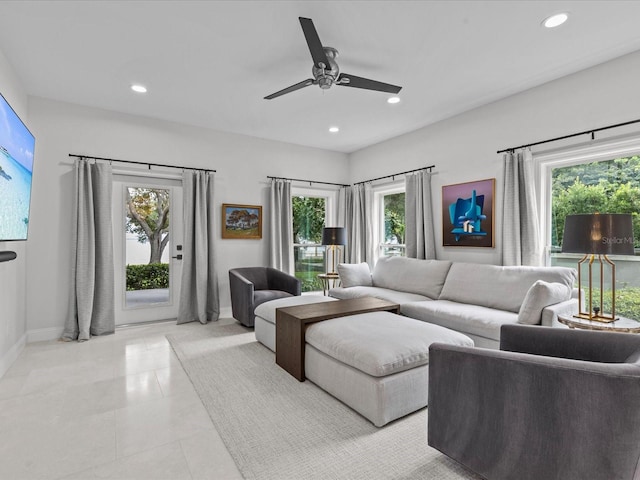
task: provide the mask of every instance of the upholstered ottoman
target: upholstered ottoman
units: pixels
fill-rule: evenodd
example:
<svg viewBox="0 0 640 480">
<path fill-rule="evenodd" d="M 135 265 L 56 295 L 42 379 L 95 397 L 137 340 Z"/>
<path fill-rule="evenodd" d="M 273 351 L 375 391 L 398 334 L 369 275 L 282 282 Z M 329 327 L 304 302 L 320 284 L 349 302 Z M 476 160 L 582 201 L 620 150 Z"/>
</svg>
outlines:
<svg viewBox="0 0 640 480">
<path fill-rule="evenodd" d="M 299 296 L 287 297 L 266 302 L 256 307 L 254 329 L 256 340 L 275 352 L 275 334 L 276 312 L 276 308 L 295 306 L 321 302 L 334 301 L 338 301 L 335 298 L 317 295 L 303 295 Z"/>
<path fill-rule="evenodd" d="M 426 406 L 428 397 L 428 372 L 429 346 L 433 343 L 473 346 L 473 341 L 465 335 L 446 328 L 386 312 L 372 312 L 328 320 L 310 325 L 306 331 L 305 370 L 306 378 L 349 406 L 379 427 Z"/>
</svg>

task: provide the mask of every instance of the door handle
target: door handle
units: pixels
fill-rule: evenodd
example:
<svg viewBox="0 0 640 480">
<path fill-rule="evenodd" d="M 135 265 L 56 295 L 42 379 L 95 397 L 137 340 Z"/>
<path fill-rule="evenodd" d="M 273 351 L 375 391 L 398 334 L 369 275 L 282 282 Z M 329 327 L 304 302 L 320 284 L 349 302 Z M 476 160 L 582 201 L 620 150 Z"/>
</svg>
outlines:
<svg viewBox="0 0 640 480">
<path fill-rule="evenodd" d="M 182 254 L 178 254 L 178 255 L 171 257 L 178 260 L 182 260 L 182 256 L 183 258 Z"/>
</svg>

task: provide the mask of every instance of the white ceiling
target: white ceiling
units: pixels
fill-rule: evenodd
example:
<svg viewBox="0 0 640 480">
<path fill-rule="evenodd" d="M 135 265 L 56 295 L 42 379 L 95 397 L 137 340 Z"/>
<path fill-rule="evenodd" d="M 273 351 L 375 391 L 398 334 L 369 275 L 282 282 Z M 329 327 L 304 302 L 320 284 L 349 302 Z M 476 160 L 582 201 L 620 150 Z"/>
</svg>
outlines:
<svg viewBox="0 0 640 480">
<path fill-rule="evenodd" d="M 351 152 L 639 49 L 640 1 L 176 1 L 5 1 L 0 2 L 0 48 L 16 71 L 29 95 L 336 151 Z M 310 77 L 312 61 L 297 17 L 312 18 L 323 45 L 338 48 L 340 71 L 402 86 L 401 104 L 387 105 L 388 94 L 338 86 L 325 91 L 314 85 L 270 101 L 262 97 Z M 571 13 L 566 25 L 551 30 L 540 27 L 543 19 L 562 10 Z M 150 91 L 145 95 L 133 94 L 128 87 L 136 81 L 145 84 Z M 338 135 L 327 132 L 330 125 L 340 126 Z"/>
</svg>

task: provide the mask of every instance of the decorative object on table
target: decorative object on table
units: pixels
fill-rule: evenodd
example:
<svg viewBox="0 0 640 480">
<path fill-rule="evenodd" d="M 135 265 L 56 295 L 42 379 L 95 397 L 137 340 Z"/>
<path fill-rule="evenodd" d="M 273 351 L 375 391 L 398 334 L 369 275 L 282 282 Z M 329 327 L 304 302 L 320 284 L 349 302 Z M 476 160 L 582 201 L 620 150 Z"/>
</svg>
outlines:
<svg viewBox="0 0 640 480">
<path fill-rule="evenodd" d="M 578 262 L 579 312 L 575 317 L 593 321 L 606 322 L 616 321 L 615 310 L 615 264 L 609 259 L 607 255 L 634 255 L 634 247 L 632 214 L 584 214 L 568 215 L 565 220 L 562 253 L 579 253 L 584 255 Z M 610 314 L 605 313 L 603 309 L 604 302 L 605 274 L 606 267 L 610 268 L 611 290 L 611 310 Z M 582 291 L 582 280 L 581 271 L 588 259 L 588 294 L 586 305 L 587 310 L 583 312 Z M 599 304 L 593 304 L 593 266 L 594 262 L 600 267 L 599 282 L 595 288 L 599 288 Z"/>
<path fill-rule="evenodd" d="M 494 247 L 494 216 L 495 178 L 477 181 L 444 186 L 442 188 L 443 246 Z"/>
<path fill-rule="evenodd" d="M 262 239 L 262 206 L 231 204 L 222 204 L 222 238 L 231 239 Z"/>
<path fill-rule="evenodd" d="M 343 227 L 323 227 L 322 241 L 322 245 L 328 246 L 332 253 L 332 270 L 327 274 L 333 275 L 337 275 L 336 270 L 336 257 L 339 253 L 339 247 L 346 245 L 346 229 Z"/>
</svg>

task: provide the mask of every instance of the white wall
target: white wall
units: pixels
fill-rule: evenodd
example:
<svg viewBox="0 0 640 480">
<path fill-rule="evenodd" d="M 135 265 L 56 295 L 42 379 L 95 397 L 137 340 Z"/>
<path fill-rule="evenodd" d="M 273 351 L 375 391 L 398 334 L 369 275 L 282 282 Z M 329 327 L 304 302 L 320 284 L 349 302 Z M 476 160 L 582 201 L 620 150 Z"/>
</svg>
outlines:
<svg viewBox="0 0 640 480">
<path fill-rule="evenodd" d="M 68 310 L 70 268 L 71 222 L 73 179 L 72 162 L 69 153 L 146 162 L 216 169 L 216 212 L 225 203 L 263 205 L 263 238 L 259 240 L 229 240 L 220 238 L 220 224 L 216 225 L 219 240 L 216 247 L 222 309 L 230 307 L 228 269 L 236 267 L 268 264 L 268 175 L 310 179 L 344 183 L 348 176 L 347 155 L 249 137 L 127 115 L 38 98 L 29 98 L 30 123 L 37 142 L 34 172 L 28 275 L 30 295 L 27 310 L 29 340 L 54 338 L 61 332 Z"/>
<path fill-rule="evenodd" d="M 566 77 L 396 138 L 356 152 L 350 156 L 350 180 L 355 182 L 435 164 L 432 182 L 436 230 L 437 258 L 442 259 L 497 264 L 501 264 L 502 184 L 502 155 L 497 155 L 495 151 L 640 118 L 640 90 L 637 85 L 640 78 L 640 51 L 582 72 Z M 495 248 L 442 247 L 441 189 L 443 185 L 479 180 L 496 177 L 496 229 Z M 587 136 L 573 141 L 587 141 Z M 640 125 L 635 125 L 635 131 L 640 130 Z"/>
<path fill-rule="evenodd" d="M 0 251 L 10 250 L 17 253 L 16 260 L 0 263 L 0 378 L 17 357 L 25 344 L 26 336 L 26 300 L 27 242 L 0 242 Z M 27 97 L 20 84 L 19 80 L 2 52 L 0 50 L 0 91 L 7 101 L 26 124 L 30 126 L 27 116 Z"/>
<path fill-rule="evenodd" d="M 436 220 L 440 226 L 440 190 L 442 185 L 495 177 L 497 181 L 496 248 L 438 247 L 438 258 L 500 264 L 501 200 L 501 157 L 495 153 L 498 149 L 637 118 L 639 102 L 636 80 L 640 77 L 640 52 L 589 70 L 554 82 L 354 153 L 349 156 L 341 154 L 126 115 L 38 98 L 29 98 L 29 126 L 37 138 L 30 238 L 28 246 L 27 278 L 29 290 L 26 312 L 29 339 L 54 338 L 62 328 L 68 311 L 72 182 L 72 153 L 217 169 L 217 203 L 242 203 L 268 205 L 266 175 L 272 175 L 340 182 L 358 181 L 436 163 L 436 174 L 433 182 Z M 24 333 L 24 262 L 0 263 L 0 278 L 11 294 L 0 293 L 10 306 L 1 310 L 2 328 L 9 331 L 10 341 L 2 340 L 0 355 L 7 353 Z M 266 264 L 268 259 L 267 224 L 261 241 L 220 240 L 217 250 L 222 308 L 229 306 L 227 270 L 231 267 Z M 4 90 L 18 89 L 14 78 Z M 10 289 L 18 289 L 16 301 Z"/>
</svg>

